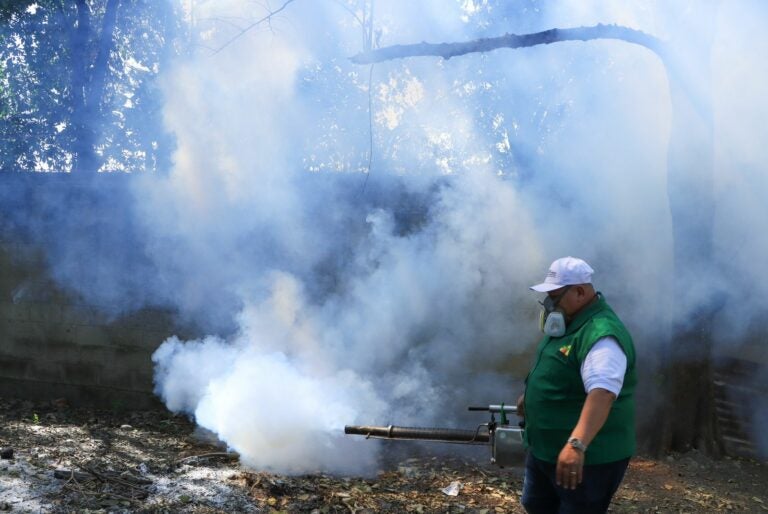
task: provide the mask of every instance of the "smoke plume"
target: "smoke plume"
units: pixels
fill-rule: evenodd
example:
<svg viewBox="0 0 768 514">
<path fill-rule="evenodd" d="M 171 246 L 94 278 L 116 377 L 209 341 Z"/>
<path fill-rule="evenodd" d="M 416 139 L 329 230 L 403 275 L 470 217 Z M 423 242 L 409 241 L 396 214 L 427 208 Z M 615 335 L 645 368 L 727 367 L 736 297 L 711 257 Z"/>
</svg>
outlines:
<svg viewBox="0 0 768 514">
<path fill-rule="evenodd" d="M 679 55 L 666 66 L 648 49 L 614 40 L 563 43 L 449 59 L 416 58 L 358 67 L 347 58 L 363 50 L 363 11 L 352 1 L 298 1 L 242 35 L 239 30 L 266 15 L 254 2 L 199 0 L 185 3 L 196 49 L 164 72 L 165 122 L 178 140 L 172 170 L 133 181 L 130 221 L 144 265 L 129 283 L 102 280 L 100 291 L 67 275 L 67 262 L 83 254 L 79 250 L 57 260 L 59 278 L 90 298 L 129 299 L 140 285 L 145 304 L 170 306 L 201 330 L 194 340 L 167 339 L 154 354 L 157 393 L 171 410 L 189 414 L 257 468 L 296 473 L 318 470 L 359 473 L 375 467 L 377 445 L 343 438 L 343 424 L 467 424 L 459 415 L 467 403 L 514 402 L 536 338 L 537 297 L 526 288 L 542 279 L 551 260 L 566 255 L 583 257 L 596 269 L 595 283 L 629 326 L 646 370 L 676 324 L 721 298 L 713 312 L 717 351 L 726 355 L 757 330 L 768 305 L 768 282 L 762 269 L 768 253 L 766 193 L 768 81 L 762 61 L 768 52 L 765 5 L 757 0 L 723 2 L 713 11 L 700 2 L 552 0 L 548 2 L 420 1 L 375 2 L 373 37 L 380 45 L 459 41 L 559 27 L 619 23 L 679 44 Z M 703 213 L 693 201 L 684 213 L 714 215 L 713 256 L 682 291 L 675 289 L 674 245 L 698 242 L 674 240 L 668 162 L 674 118 L 669 72 L 701 94 L 713 128 L 714 211 Z M 690 69 L 688 57 L 705 38 L 712 46 L 707 68 Z M 118 262 L 101 264 L 105 278 L 122 276 Z"/>
<path fill-rule="evenodd" d="M 666 175 L 672 111 L 667 72 L 657 56 L 641 48 L 615 42 L 567 44 L 463 57 L 444 62 L 425 58 L 379 64 L 370 72 L 374 165 L 366 170 L 368 69 L 351 66 L 344 58 L 359 51 L 354 20 L 332 6 L 304 4 L 279 17 L 275 33 L 252 32 L 214 56 L 182 63 L 169 77 L 168 121 L 180 140 L 177 164 L 163 189 L 154 179 L 147 190 L 168 213 L 169 225 L 147 227 L 160 238 L 178 237 L 176 253 L 160 247 L 169 268 L 190 279 L 181 295 L 193 309 L 216 310 L 219 296 L 230 296 L 222 316 L 238 313 L 235 333 L 223 340 L 215 337 L 184 343 L 172 338 L 156 352 L 158 391 L 172 410 L 188 412 L 257 466 L 292 471 L 320 468 L 338 470 L 371 463 L 371 445 L 344 452 L 340 432 L 343 423 L 448 423 L 455 405 L 448 398 L 514 400 L 513 377 L 494 374 L 494 360 L 518 360 L 535 339 L 527 285 L 538 280 L 552 259 L 572 253 L 595 264 L 597 283 L 631 325 L 643 353 L 653 350 L 677 317 L 705 303 L 708 288 L 721 286 L 729 274 L 715 269 L 692 285 L 683 306 L 677 304 L 673 289 L 673 243 Z M 551 2 L 534 14 L 472 2 L 377 3 L 376 22 L 386 43 L 458 41 L 494 34 L 504 20 L 527 30 L 618 22 L 669 39 L 698 36 L 678 32 L 685 15 L 686 26 L 696 26 L 696 5 L 625 2 L 603 7 L 581 2 Z M 767 160 L 754 135 L 762 132 L 755 117 L 735 116 L 738 100 L 728 92 L 737 84 L 754 82 L 756 50 L 745 46 L 737 25 L 751 22 L 731 6 L 718 12 L 711 76 L 689 76 L 689 81 L 711 81 L 717 136 L 716 160 L 718 211 L 715 251 L 728 261 L 765 249 L 765 238 L 737 243 L 745 220 L 765 208 L 733 202 L 760 182 L 758 170 Z M 739 55 L 738 70 L 753 77 L 733 78 L 733 68 L 721 60 Z M 218 3 L 197 5 L 211 16 L 227 10 Z M 737 154 L 752 165 L 737 168 L 729 157 Z M 334 188 L 323 183 L 357 182 L 360 187 Z M 739 339 L 738 326 L 723 335 L 723 341 Z M 322 179 L 307 176 L 307 152 L 312 173 L 326 173 Z M 233 2 L 226 9 L 246 9 Z"/>
</svg>

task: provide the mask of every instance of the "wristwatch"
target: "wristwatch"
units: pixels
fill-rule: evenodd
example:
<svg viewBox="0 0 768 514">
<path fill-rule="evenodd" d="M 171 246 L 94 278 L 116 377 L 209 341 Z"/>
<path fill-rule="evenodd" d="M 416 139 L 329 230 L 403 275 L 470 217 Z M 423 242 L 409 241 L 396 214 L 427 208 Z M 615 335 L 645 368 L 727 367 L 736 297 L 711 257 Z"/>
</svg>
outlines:
<svg viewBox="0 0 768 514">
<path fill-rule="evenodd" d="M 583 452 L 586 452 L 587 448 L 587 446 L 579 439 L 575 437 L 571 437 L 567 442 L 574 448 Z"/>
</svg>

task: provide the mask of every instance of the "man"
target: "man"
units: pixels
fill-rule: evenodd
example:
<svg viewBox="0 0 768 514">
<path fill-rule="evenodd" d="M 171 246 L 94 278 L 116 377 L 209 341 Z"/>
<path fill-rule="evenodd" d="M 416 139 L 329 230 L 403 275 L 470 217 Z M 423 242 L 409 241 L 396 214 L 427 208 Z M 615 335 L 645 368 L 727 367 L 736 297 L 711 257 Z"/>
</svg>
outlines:
<svg viewBox="0 0 768 514">
<path fill-rule="evenodd" d="M 565 256 L 553 262 L 543 283 L 530 287 L 535 291 L 548 294 L 542 303 L 541 327 L 545 334 L 539 345 L 535 363 L 526 380 L 526 390 L 518 401 L 518 413 L 525 418 L 524 441 L 528 449 L 522 503 L 528 513 L 605 513 L 624 475 L 629 459 L 635 450 L 634 392 L 636 382 L 634 345 L 628 331 L 592 283 L 593 269 L 583 260 Z"/>
</svg>

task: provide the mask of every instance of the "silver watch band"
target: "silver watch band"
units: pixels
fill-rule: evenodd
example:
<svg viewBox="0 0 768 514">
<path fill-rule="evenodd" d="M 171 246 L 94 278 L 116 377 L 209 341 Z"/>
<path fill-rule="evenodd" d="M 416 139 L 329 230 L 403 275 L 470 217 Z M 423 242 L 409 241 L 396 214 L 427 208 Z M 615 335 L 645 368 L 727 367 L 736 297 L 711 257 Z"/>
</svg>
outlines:
<svg viewBox="0 0 768 514">
<path fill-rule="evenodd" d="M 570 437 L 572 438 L 568 439 L 568 443 L 574 448 L 583 452 L 586 452 L 587 448 L 587 446 L 579 439 L 575 437 Z"/>
</svg>

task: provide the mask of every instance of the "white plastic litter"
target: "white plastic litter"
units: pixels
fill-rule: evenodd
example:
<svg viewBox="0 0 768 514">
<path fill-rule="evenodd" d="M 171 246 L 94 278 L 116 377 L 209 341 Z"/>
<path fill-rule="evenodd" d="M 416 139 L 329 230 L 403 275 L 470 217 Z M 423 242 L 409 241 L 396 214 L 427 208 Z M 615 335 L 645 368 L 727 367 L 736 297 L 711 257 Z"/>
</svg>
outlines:
<svg viewBox="0 0 768 514">
<path fill-rule="evenodd" d="M 453 481 L 446 487 L 441 490 L 444 494 L 450 496 L 458 496 L 459 493 L 463 486 L 459 481 Z"/>
</svg>

